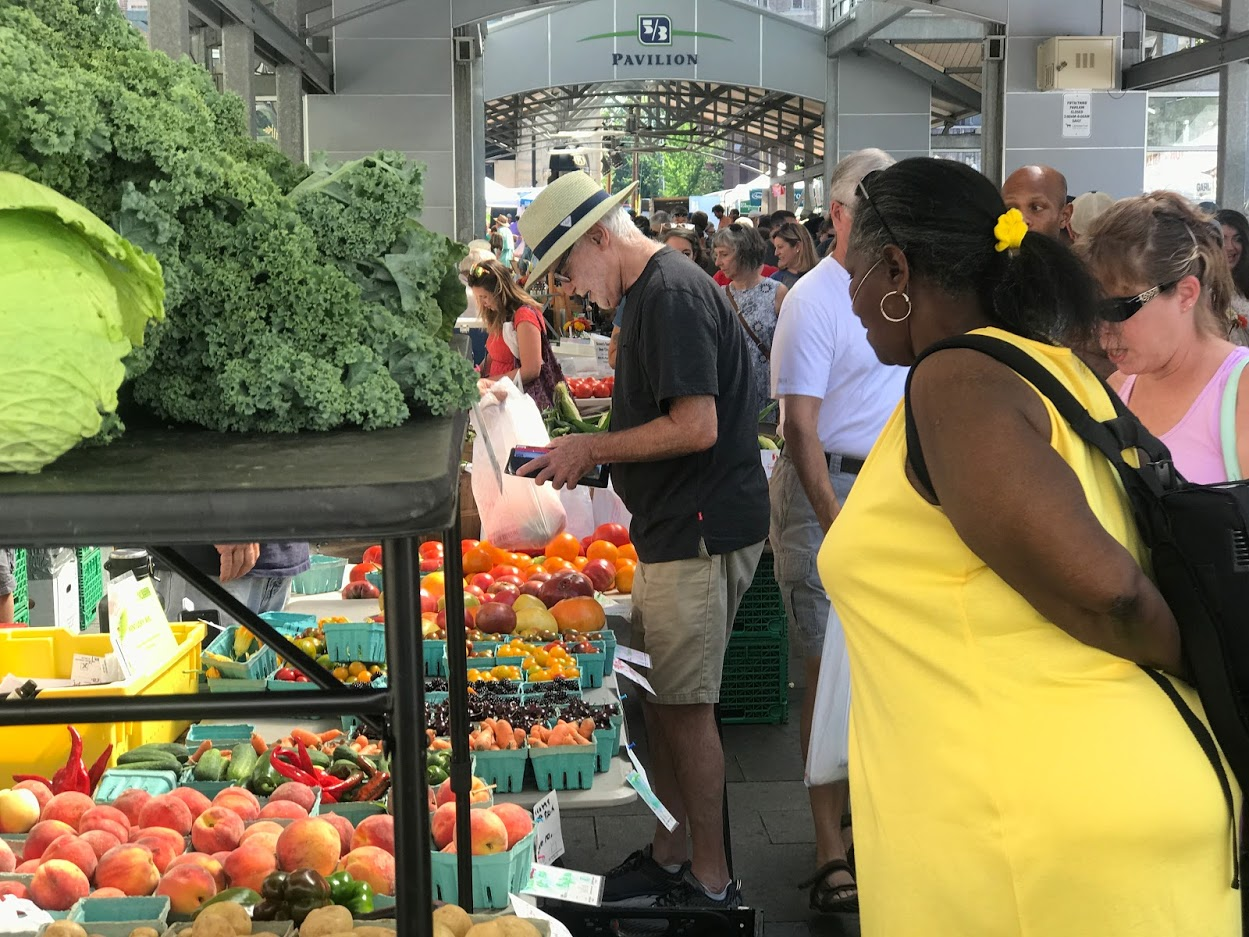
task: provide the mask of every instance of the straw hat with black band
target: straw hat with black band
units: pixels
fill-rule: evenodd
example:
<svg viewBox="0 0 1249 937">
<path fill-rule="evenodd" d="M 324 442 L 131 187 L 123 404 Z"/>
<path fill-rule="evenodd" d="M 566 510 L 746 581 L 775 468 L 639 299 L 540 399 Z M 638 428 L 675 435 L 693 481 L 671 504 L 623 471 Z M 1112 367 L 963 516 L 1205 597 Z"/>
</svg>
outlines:
<svg viewBox="0 0 1249 937">
<path fill-rule="evenodd" d="M 532 282 L 540 277 L 600 220 L 632 193 L 638 183 L 631 183 L 618 192 L 609 195 L 584 172 L 576 172 L 562 176 L 543 189 L 519 219 L 518 226 L 525 243 L 531 245 L 537 261 L 529 277 Z"/>
</svg>

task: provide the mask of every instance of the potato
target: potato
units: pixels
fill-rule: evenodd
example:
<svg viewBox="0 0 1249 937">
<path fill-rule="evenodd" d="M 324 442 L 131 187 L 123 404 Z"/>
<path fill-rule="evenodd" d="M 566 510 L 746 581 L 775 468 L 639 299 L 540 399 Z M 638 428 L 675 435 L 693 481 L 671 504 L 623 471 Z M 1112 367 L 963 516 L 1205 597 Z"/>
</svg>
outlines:
<svg viewBox="0 0 1249 937">
<path fill-rule="evenodd" d="M 473 925 L 469 914 L 457 905 L 449 904 L 434 910 L 433 915 L 433 921 L 435 925 L 443 924 L 451 933 L 452 937 L 464 937 Z"/>
<path fill-rule="evenodd" d="M 49 925 L 44 932 L 49 937 L 88 937 L 87 932 L 79 923 L 61 920 L 63 921 L 56 921 Z"/>
<path fill-rule="evenodd" d="M 541 937 L 540 933 L 532 922 L 516 917 L 504 917 L 496 920 L 500 930 L 502 937 Z"/>
<path fill-rule="evenodd" d="M 396 933 L 396 929 L 374 926 L 357 926 L 353 930 L 354 937 L 395 937 Z"/>
<path fill-rule="evenodd" d="M 252 921 L 250 916 L 242 906 L 233 902 L 222 901 L 202 909 L 197 916 L 197 920 L 209 916 L 215 916 L 224 919 L 230 926 L 237 937 L 246 937 L 252 933 Z"/>
<path fill-rule="evenodd" d="M 191 937 L 236 937 L 233 927 L 227 918 L 219 914 L 201 914 L 194 922 L 191 929 Z"/>
<path fill-rule="evenodd" d="M 160 937 L 159 933 L 156 929 L 149 927 L 140 927 L 132 930 L 130 933 L 129 937 Z"/>
<path fill-rule="evenodd" d="M 300 934 L 304 937 L 327 937 L 332 934 L 352 930 L 353 924 L 352 914 L 347 908 L 337 905 L 330 905 L 312 910 L 300 926 Z"/>
<path fill-rule="evenodd" d="M 499 928 L 497 922 L 492 921 L 476 924 L 466 933 L 465 937 L 503 937 L 503 933 Z"/>
</svg>

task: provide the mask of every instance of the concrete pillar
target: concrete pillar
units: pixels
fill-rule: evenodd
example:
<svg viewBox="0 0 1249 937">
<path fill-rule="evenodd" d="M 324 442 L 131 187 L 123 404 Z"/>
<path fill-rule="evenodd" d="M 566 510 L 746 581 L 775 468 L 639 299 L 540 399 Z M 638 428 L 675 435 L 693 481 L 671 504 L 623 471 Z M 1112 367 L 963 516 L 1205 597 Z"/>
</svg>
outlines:
<svg viewBox="0 0 1249 937">
<path fill-rule="evenodd" d="M 1249 142 L 1246 138 L 1246 129 L 1249 125 L 1249 62 L 1239 61 L 1223 67 L 1220 71 L 1217 201 L 1223 207 L 1244 211 L 1249 200 Z M 1223 12 L 1223 25 L 1226 36 L 1249 30 L 1249 0 L 1225 0 Z"/>
<path fill-rule="evenodd" d="M 827 59 L 826 76 L 826 90 L 824 128 L 824 155 L 822 177 L 820 210 L 827 211 L 830 204 L 830 181 L 832 173 L 839 158 L 838 108 L 839 76 L 839 60 L 836 56 Z"/>
<path fill-rule="evenodd" d="M 299 161 L 305 160 L 303 82 L 301 70 L 294 66 L 277 66 L 276 71 L 276 103 L 278 140 L 281 150 L 290 158 Z M 273 10 L 282 23 L 295 32 L 299 31 L 298 0 L 274 0 Z"/>
<path fill-rule="evenodd" d="M 459 62 L 454 65 L 452 79 L 454 118 L 454 148 L 457 155 L 454 172 L 456 237 L 465 242 L 474 238 L 483 227 L 486 210 L 484 186 L 485 156 L 484 134 L 485 124 L 484 100 L 482 88 L 482 62 L 476 27 L 456 28 L 455 35 L 473 40 L 474 54 L 470 62 Z"/>
<path fill-rule="evenodd" d="M 981 170 L 984 175 L 1000 187 L 1004 179 L 1003 165 L 1004 143 L 1005 61 L 1002 56 L 992 60 L 989 55 L 990 49 L 997 51 L 1003 48 L 1005 40 L 991 35 L 985 39 L 985 56 L 982 68 L 981 160 Z"/>
<path fill-rule="evenodd" d="M 211 71 L 211 64 L 208 60 L 208 53 L 207 38 L 208 28 L 202 27 L 192 30 L 190 38 L 190 57 L 195 63 Z"/>
<path fill-rule="evenodd" d="M 225 90 L 237 94 L 243 99 L 250 134 L 255 135 L 255 108 L 253 78 L 255 69 L 254 34 L 250 25 L 231 23 L 222 27 L 222 54 L 223 82 Z"/>
<path fill-rule="evenodd" d="M 472 156 L 455 150 L 451 0 L 421 0 L 381 8 L 336 27 L 332 34 L 336 95 L 308 95 L 306 101 L 306 127 L 308 151 L 324 151 L 333 159 L 354 159 L 378 149 L 396 150 L 425 164 L 423 225 L 446 235 L 456 234 L 455 163 Z M 336 17 L 372 5 L 375 0 L 333 0 L 332 15 Z"/>
<path fill-rule="evenodd" d="M 149 13 L 149 44 L 152 49 L 164 52 L 174 59 L 191 54 L 191 42 L 188 0 L 150 0 Z"/>
<path fill-rule="evenodd" d="M 786 183 L 784 201 L 784 209 L 791 211 L 795 211 L 796 207 L 795 194 L 795 181 Z M 791 146 L 786 149 L 787 156 L 786 165 L 786 174 L 793 173 L 796 160 L 796 149 Z"/>
<path fill-rule="evenodd" d="M 1004 175 L 1026 164 L 1047 164 L 1066 174 L 1071 195 L 1097 189 L 1118 197 L 1139 194 L 1144 186 L 1147 93 L 1143 92 L 1091 91 L 1091 127 L 1087 136 L 1063 136 L 1064 90 L 1042 92 L 1037 89 L 1036 55 L 1039 44 L 1050 37 L 1068 35 L 1121 37 L 1124 20 L 1122 0 L 1091 3 L 1086 0 L 1009 0 L 1006 24 L 1007 35 L 1004 106 Z"/>
</svg>

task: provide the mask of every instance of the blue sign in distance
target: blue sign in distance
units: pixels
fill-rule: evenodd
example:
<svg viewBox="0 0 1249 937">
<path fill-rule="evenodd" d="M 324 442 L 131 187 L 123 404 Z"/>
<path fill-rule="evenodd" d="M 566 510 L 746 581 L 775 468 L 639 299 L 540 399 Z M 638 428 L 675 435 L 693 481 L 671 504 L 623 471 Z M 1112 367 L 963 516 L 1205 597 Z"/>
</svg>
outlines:
<svg viewBox="0 0 1249 937">
<path fill-rule="evenodd" d="M 650 46 L 667 46 L 672 44 L 672 33 L 670 16 L 665 15 L 650 15 L 638 15 L 638 40 L 640 44 Z"/>
</svg>

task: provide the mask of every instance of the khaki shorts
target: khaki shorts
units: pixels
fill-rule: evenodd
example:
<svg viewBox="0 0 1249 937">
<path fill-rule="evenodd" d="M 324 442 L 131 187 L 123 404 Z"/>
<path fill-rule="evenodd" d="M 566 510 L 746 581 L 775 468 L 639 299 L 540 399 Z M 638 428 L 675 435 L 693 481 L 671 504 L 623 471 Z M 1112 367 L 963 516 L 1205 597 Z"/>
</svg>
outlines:
<svg viewBox="0 0 1249 937">
<path fill-rule="evenodd" d="M 652 665 L 647 676 L 655 692 L 653 702 L 669 705 L 717 703 L 719 696 L 726 645 L 741 597 L 752 582 L 763 547 L 763 542 L 729 553 L 710 556 L 700 541 L 700 556 L 691 559 L 638 565 L 633 588 L 632 635 L 638 649 L 650 655 Z"/>
</svg>

